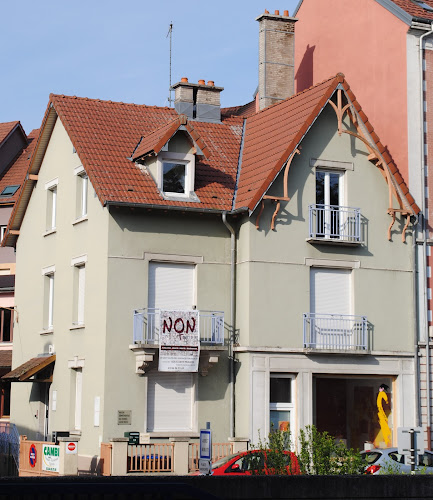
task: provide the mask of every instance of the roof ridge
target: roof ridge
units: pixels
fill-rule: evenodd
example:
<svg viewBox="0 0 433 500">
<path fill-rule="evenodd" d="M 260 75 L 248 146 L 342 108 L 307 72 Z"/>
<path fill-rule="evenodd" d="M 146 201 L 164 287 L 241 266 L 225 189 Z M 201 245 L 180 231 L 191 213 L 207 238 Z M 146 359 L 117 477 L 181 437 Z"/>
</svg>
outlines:
<svg viewBox="0 0 433 500">
<path fill-rule="evenodd" d="M 163 110 L 173 110 L 173 108 L 166 106 L 149 105 L 143 104 L 138 104 L 130 102 L 126 103 L 127 102 L 119 101 L 105 100 L 97 98 L 93 98 L 77 96 L 73 96 L 62 94 L 58 94 L 50 93 L 49 97 L 50 99 L 57 98 L 62 98 L 87 101 L 98 102 L 108 104 L 131 106 L 143 108 L 155 108 Z"/>
</svg>

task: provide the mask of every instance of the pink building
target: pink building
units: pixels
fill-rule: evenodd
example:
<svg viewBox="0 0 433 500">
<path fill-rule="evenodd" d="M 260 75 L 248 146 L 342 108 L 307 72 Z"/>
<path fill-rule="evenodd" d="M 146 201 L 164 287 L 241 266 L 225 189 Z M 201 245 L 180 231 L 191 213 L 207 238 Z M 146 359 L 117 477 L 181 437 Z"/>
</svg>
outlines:
<svg viewBox="0 0 433 500">
<path fill-rule="evenodd" d="M 342 71 L 347 78 L 386 148 L 392 151 L 393 159 L 425 217 L 420 217 L 418 226 L 417 253 L 418 282 L 416 288 L 418 319 L 418 381 L 414 390 L 419 395 L 418 410 L 414 418 L 414 425 L 422 424 L 426 430 L 428 446 L 431 447 L 432 391 L 430 378 L 425 373 L 432 373 L 431 343 L 433 339 L 432 312 L 431 252 L 433 215 L 433 165 L 433 117 L 433 0 L 301 0 L 294 14 L 298 20 L 296 27 L 295 73 L 296 91 L 300 91 L 324 79 L 329 74 Z M 402 305 L 413 298 L 402 292 Z"/>
</svg>

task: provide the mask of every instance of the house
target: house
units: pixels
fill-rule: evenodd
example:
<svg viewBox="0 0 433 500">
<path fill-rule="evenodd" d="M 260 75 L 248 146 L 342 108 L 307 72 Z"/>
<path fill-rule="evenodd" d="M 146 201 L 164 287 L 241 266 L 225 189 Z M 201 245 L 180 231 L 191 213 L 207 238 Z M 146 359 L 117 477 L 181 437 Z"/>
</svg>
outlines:
<svg viewBox="0 0 433 500">
<path fill-rule="evenodd" d="M 24 181 L 27 172 L 29 156 L 32 151 L 33 141 L 38 131 L 34 131 L 27 137 L 19 121 L 14 122 L 0 123 L 0 240 L 3 238 L 13 207 L 18 198 L 21 186 Z M 15 258 L 14 250 L 10 248 L 0 248 L 0 376 L 10 372 L 12 360 L 13 323 L 14 315 Z M 0 382 L 0 421 L 8 421 L 10 413 L 10 382 Z"/>
<path fill-rule="evenodd" d="M 80 435 L 80 468 L 90 468 L 102 442 L 137 430 L 153 441 L 166 441 L 170 438 L 194 439 L 209 420 L 216 443 L 244 435 L 255 442 L 274 427 L 290 429 L 295 439 L 302 427 L 312 423 L 357 447 L 394 444 L 398 425 L 413 425 L 415 417 L 416 367 L 414 303 L 401 297 L 411 293 L 415 277 L 413 249 L 414 229 L 419 209 L 359 104 L 342 73 L 293 96 L 293 51 L 295 18 L 266 12 L 259 17 L 261 44 L 266 46 L 259 67 L 259 112 L 253 103 L 228 110 L 220 107 L 221 88 L 212 81 L 192 83 L 185 78 L 175 84 L 175 109 L 55 95 L 51 95 L 20 198 L 13 211 L 3 244 L 16 247 L 17 265 L 16 307 L 20 318 L 14 325 L 13 370 L 2 378 L 12 382 L 12 419 L 25 435 L 48 439 L 55 430 Z M 283 67 L 273 73 L 267 65 Z"/>
<path fill-rule="evenodd" d="M 422 212 L 418 224 L 416 265 L 418 276 L 416 292 L 418 332 L 417 345 L 419 360 L 417 370 L 420 381 L 420 391 L 418 395 L 416 424 L 423 426 L 426 431 L 426 444 L 430 448 L 432 443 L 431 432 L 432 407 L 431 392 L 431 351 L 430 346 L 432 334 L 431 259 L 432 180 L 431 165 L 433 109 L 432 103 L 433 89 L 432 69 L 433 59 L 433 2 L 429 0 L 367 0 L 362 2 L 338 0 L 328 0 L 320 2 L 301 0 L 295 12 L 297 19 L 297 39 L 295 61 L 296 87 L 298 91 L 320 81 L 331 72 L 344 68 L 344 73 L 354 88 L 366 114 L 372 122 L 386 149 L 387 158 L 391 155 Z"/>
</svg>

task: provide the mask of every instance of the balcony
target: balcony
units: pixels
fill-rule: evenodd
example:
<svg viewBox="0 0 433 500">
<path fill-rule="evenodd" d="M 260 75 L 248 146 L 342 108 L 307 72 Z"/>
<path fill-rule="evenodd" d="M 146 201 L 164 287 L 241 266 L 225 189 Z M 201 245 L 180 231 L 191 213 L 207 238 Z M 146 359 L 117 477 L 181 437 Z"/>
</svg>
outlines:
<svg viewBox="0 0 433 500">
<path fill-rule="evenodd" d="M 359 208 L 317 204 L 315 205 L 309 205 L 309 241 L 317 243 L 356 245 L 361 243 L 361 214 Z"/>
<path fill-rule="evenodd" d="M 133 336 L 133 344 L 146 344 L 158 346 L 159 342 L 160 309 L 150 308 L 139 309 L 134 311 Z M 207 311 L 199 310 L 199 317 L 200 344 L 213 345 L 224 345 L 224 313 L 217 311 Z"/>
<path fill-rule="evenodd" d="M 357 351 L 367 351 L 368 347 L 367 334 L 367 320 L 366 316 L 358 316 L 331 314 L 304 313 L 303 316 L 303 340 L 304 348 L 315 350 Z"/>
</svg>

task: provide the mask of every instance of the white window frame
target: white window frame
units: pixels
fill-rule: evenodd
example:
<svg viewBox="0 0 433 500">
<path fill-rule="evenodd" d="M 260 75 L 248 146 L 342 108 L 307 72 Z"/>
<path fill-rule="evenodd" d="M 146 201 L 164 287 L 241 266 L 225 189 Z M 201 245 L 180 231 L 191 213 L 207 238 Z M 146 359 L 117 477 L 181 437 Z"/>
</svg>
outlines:
<svg viewBox="0 0 433 500">
<path fill-rule="evenodd" d="M 57 195 L 59 180 L 57 178 L 50 181 L 45 184 L 45 189 L 47 192 L 47 225 L 46 229 L 48 232 L 52 232 L 56 230 L 57 218 Z"/>
<path fill-rule="evenodd" d="M 290 431 L 293 439 L 295 428 L 294 430 L 295 414 L 295 403 L 296 399 L 295 394 L 295 375 L 286 373 L 272 372 L 274 373 L 270 373 L 269 380 L 269 428 L 271 431 L 271 421 L 270 417 L 271 411 L 290 411 Z M 291 381 L 290 393 L 291 397 L 291 402 L 281 403 L 271 403 L 270 398 L 270 386 L 272 378 L 283 378 L 290 379 Z"/>
<path fill-rule="evenodd" d="M 0 243 L 3 239 L 7 228 L 7 225 L 1 225 L 0 228 Z"/>
<path fill-rule="evenodd" d="M 74 368 L 75 374 L 75 400 L 74 423 L 74 429 L 80 431 L 82 426 L 82 397 L 83 379 L 83 375 L 82 368 Z"/>
<path fill-rule="evenodd" d="M 166 197 L 175 198 L 191 198 L 191 193 L 194 193 L 195 165 L 195 155 L 170 152 L 160 152 L 157 158 L 157 163 L 158 167 L 157 172 L 157 184 L 159 189 Z M 172 162 L 174 161 L 185 165 L 185 189 L 184 193 L 165 192 L 163 188 L 163 166 L 164 162 Z"/>
<path fill-rule="evenodd" d="M 74 169 L 74 174 L 77 178 L 77 216 L 77 220 L 79 220 L 87 218 L 88 212 L 88 176 L 82 165 Z"/>
<path fill-rule="evenodd" d="M 44 292 L 44 300 L 46 298 L 47 302 L 44 306 L 44 314 L 46 314 L 46 323 L 44 326 L 44 330 L 53 331 L 54 305 L 54 286 L 55 266 L 50 266 L 42 269 L 42 274 L 44 278 L 48 284 L 48 296 L 46 297 Z"/>
</svg>

